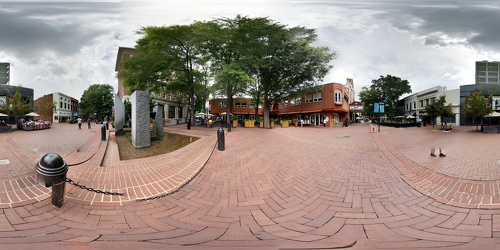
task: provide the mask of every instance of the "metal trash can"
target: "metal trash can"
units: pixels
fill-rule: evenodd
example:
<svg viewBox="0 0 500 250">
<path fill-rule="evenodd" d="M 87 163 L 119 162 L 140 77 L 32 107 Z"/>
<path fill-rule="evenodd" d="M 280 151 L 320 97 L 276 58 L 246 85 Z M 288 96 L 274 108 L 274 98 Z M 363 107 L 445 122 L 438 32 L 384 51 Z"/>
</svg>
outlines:
<svg viewBox="0 0 500 250">
<path fill-rule="evenodd" d="M 66 174 L 68 170 L 68 165 L 64 161 L 60 155 L 53 153 L 48 153 L 42 157 L 40 161 L 36 164 L 37 180 L 38 182 L 45 185 L 45 187 L 52 187 L 52 204 L 58 207 L 61 207 L 63 203 L 65 194 L 65 182 Z"/>
<path fill-rule="evenodd" d="M 101 139 L 102 141 L 106 141 L 106 128 L 104 124 L 103 124 L 101 128 Z"/>
</svg>

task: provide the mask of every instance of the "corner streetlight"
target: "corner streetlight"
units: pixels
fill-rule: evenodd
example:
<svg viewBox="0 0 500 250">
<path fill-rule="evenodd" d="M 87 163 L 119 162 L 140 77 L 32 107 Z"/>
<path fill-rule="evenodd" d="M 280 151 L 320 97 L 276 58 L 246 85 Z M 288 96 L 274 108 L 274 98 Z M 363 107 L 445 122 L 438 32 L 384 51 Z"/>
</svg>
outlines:
<svg viewBox="0 0 500 250">
<path fill-rule="evenodd" d="M 385 113 L 384 110 L 384 106 L 385 104 L 381 102 L 376 106 L 378 106 L 379 120 L 378 128 L 378 132 L 380 132 L 380 116 L 381 112 L 384 113 Z"/>
</svg>

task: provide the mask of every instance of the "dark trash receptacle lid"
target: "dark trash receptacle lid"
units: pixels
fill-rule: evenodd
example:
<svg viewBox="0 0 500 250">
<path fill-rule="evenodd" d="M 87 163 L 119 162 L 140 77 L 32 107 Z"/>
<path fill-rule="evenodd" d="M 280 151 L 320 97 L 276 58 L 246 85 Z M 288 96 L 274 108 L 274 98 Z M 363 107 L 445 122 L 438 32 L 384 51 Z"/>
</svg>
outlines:
<svg viewBox="0 0 500 250">
<path fill-rule="evenodd" d="M 67 165 L 62 158 L 62 157 L 57 154 L 53 153 L 49 153 L 45 155 L 44 155 L 41 160 L 37 163 L 36 169 L 38 173 L 43 175 L 46 176 L 58 176 L 64 174 L 68 171 L 68 167 Z"/>
</svg>

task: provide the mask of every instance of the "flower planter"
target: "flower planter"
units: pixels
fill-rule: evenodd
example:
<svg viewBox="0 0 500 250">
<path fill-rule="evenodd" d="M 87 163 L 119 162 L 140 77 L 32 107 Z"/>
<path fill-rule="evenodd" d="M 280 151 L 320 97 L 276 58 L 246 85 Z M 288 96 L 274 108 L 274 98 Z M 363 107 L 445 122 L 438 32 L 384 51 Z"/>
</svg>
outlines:
<svg viewBox="0 0 500 250">
<path fill-rule="evenodd" d="M 281 127 L 284 128 L 288 128 L 289 126 L 289 122 L 285 121 L 281 122 Z"/>
<path fill-rule="evenodd" d="M 232 122 L 233 128 L 236 128 L 238 124 L 238 121 L 237 120 L 233 120 L 233 124 Z"/>
<path fill-rule="evenodd" d="M 253 120 L 245 120 L 244 127 L 247 128 L 253 128 L 255 123 Z"/>
</svg>

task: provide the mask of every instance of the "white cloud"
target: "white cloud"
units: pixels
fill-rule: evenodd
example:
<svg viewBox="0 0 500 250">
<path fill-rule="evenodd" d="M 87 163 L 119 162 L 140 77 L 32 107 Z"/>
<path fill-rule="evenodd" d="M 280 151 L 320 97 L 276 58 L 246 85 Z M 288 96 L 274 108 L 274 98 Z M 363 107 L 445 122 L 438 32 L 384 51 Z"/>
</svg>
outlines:
<svg viewBox="0 0 500 250">
<path fill-rule="evenodd" d="M 331 64 L 335 66 L 323 81 L 345 83 L 346 78 L 353 78 L 357 93 L 363 86 L 367 86 L 381 75 L 394 75 L 410 81 L 414 92 L 439 85 L 454 89 L 463 84 L 472 84 L 474 80 L 474 62 L 480 60 L 500 60 L 500 33 L 496 32 L 500 19 L 498 1 L 459 2 L 424 0 L 417 2 L 407 0 L 353 1 L 315 1 L 263 0 L 242 2 L 225 0 L 211 1 L 93 1 L 89 2 L 59 1 L 0 2 L 0 62 L 11 62 L 12 67 L 11 84 L 34 88 L 36 97 L 53 92 L 62 92 L 78 99 L 91 84 L 106 83 L 118 88 L 114 70 L 118 47 L 133 47 L 139 37 L 134 33 L 142 27 L 192 23 L 196 20 L 209 20 L 213 18 L 226 17 L 232 18 L 238 14 L 251 17 L 268 17 L 278 22 L 291 26 L 299 25 L 316 29 L 319 36 L 318 45 L 326 46 L 340 55 Z"/>
</svg>

